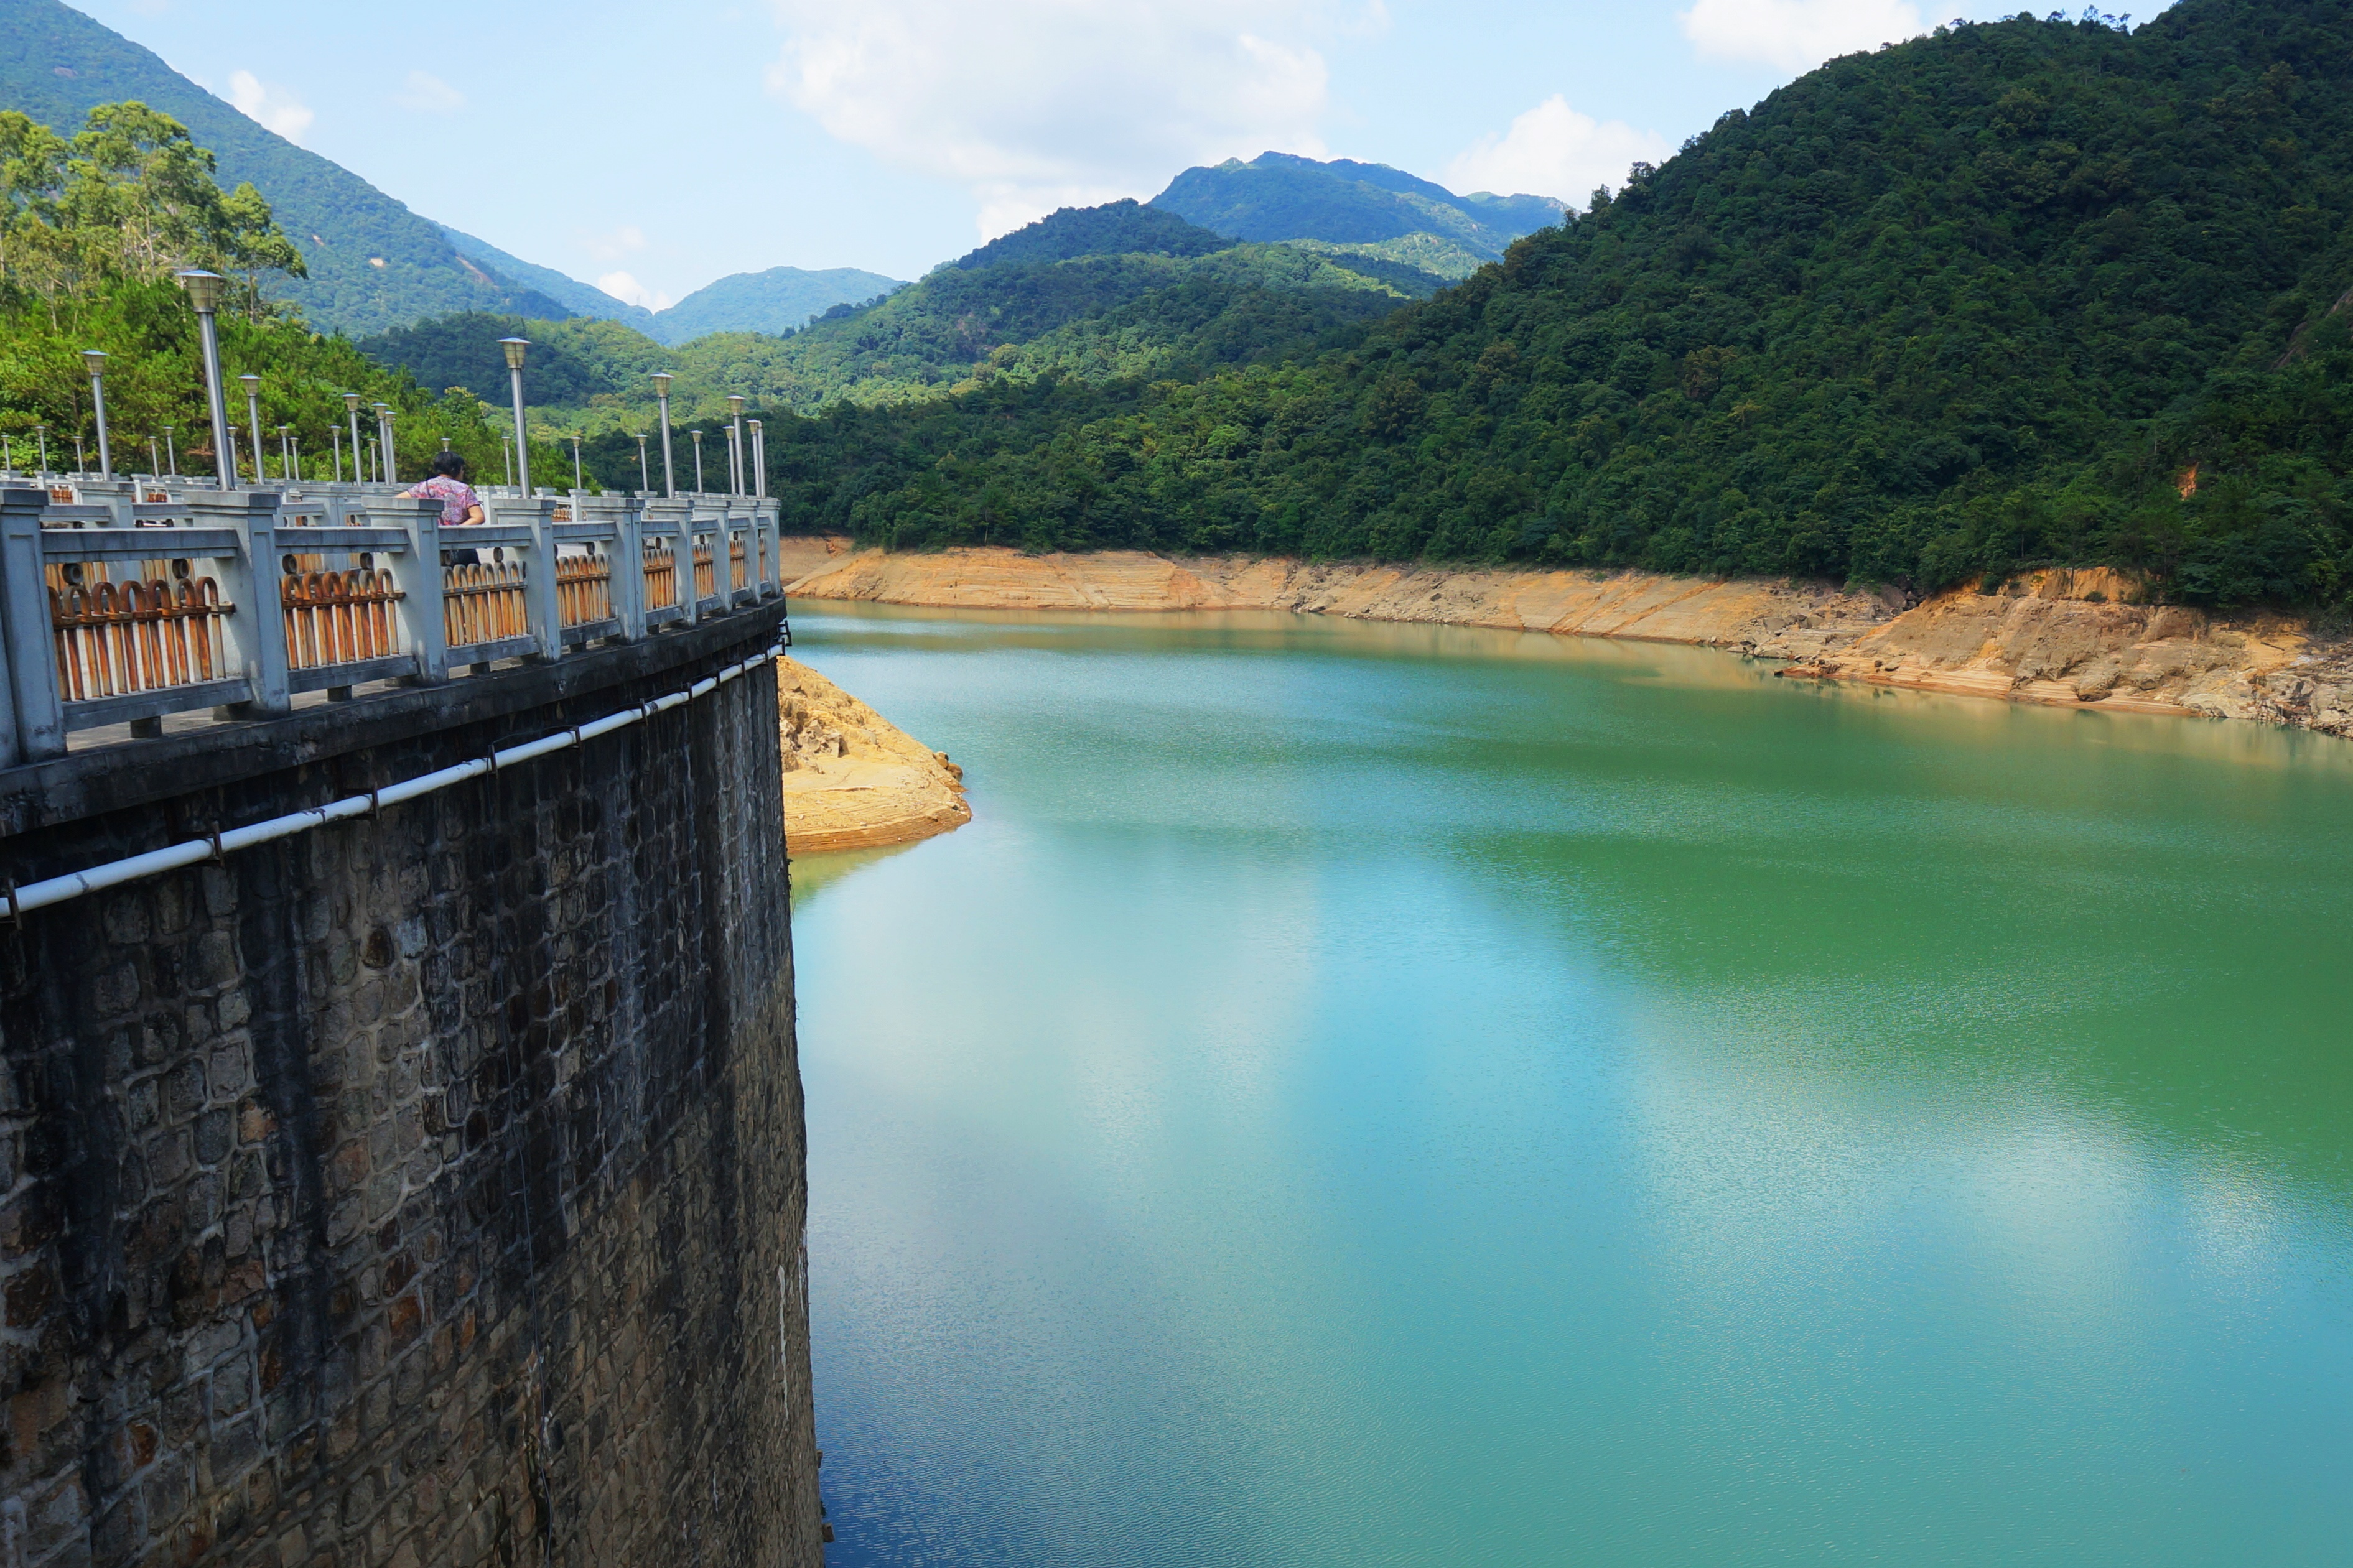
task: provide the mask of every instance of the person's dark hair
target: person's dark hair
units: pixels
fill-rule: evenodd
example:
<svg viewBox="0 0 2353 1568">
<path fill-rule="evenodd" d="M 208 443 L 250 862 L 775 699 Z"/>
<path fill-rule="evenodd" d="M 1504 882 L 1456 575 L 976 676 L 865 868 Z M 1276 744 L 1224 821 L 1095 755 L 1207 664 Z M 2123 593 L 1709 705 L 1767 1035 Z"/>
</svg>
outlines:
<svg viewBox="0 0 2353 1568">
<path fill-rule="evenodd" d="M 461 455 L 454 451 L 444 451 L 435 456 L 430 466 L 432 474 L 438 477 L 462 478 L 466 461 Z"/>
</svg>

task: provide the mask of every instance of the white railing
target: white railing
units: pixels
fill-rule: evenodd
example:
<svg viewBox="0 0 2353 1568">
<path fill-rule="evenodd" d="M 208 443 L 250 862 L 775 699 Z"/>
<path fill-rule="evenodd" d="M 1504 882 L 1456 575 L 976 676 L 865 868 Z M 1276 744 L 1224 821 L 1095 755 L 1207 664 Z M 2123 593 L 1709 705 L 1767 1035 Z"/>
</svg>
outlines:
<svg viewBox="0 0 2353 1568">
<path fill-rule="evenodd" d="M 296 694 L 323 689 L 336 699 L 370 681 L 441 684 L 459 668 L 512 658 L 554 660 L 596 641 L 632 641 L 781 595 L 777 501 L 744 497 L 521 496 L 486 492 L 484 525 L 442 528 L 438 501 L 401 499 L 395 486 L 314 485 L 290 489 L 188 489 L 148 480 L 33 485 L 0 479 L 0 767 L 63 754 L 72 732 L 129 722 L 133 737 L 158 734 L 164 716 L 206 709 L 240 719 L 289 711 Z"/>
</svg>

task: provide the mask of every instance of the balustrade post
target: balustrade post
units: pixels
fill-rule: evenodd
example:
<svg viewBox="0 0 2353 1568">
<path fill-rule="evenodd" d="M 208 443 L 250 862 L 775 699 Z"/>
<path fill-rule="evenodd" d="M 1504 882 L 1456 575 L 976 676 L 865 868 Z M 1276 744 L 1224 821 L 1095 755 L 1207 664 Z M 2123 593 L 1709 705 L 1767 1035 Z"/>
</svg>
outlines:
<svg viewBox="0 0 2353 1568">
<path fill-rule="evenodd" d="M 770 574 L 763 582 L 774 595 L 781 598 L 786 585 L 782 578 L 781 504 L 772 500 L 764 500 L 760 504 L 761 527 L 760 531 Z"/>
<path fill-rule="evenodd" d="M 641 500 L 624 500 L 616 506 L 616 537 L 611 548 L 610 594 L 623 642 L 642 640 L 647 634 Z"/>
<path fill-rule="evenodd" d="M 446 581 L 441 557 L 441 501 L 430 498 L 380 502 L 369 510 L 370 520 L 403 528 L 408 535 L 408 550 L 386 563 L 396 588 L 404 595 L 396 604 L 404 638 L 417 663 L 412 684 L 437 685 L 447 682 L 448 665 L 444 598 Z"/>
<path fill-rule="evenodd" d="M 280 714 L 290 710 L 279 521 L 280 496 L 270 491 L 196 492 L 189 500 L 190 523 L 235 528 L 244 547 L 241 557 L 222 562 L 227 595 L 236 610 L 221 621 L 228 668 L 241 671 L 248 683 L 248 701 L 230 705 L 234 716 Z"/>
<path fill-rule="evenodd" d="M 553 499 L 534 499 L 520 503 L 532 535 L 531 559 L 525 574 L 524 592 L 528 630 L 540 645 L 534 657 L 544 661 L 562 658 L 562 624 L 554 515 L 556 503 Z"/>
<path fill-rule="evenodd" d="M 5 640 L 8 721 L 1 739 L 6 765 L 61 755 L 66 752 L 66 730 L 58 679 L 40 525 L 49 500 L 47 489 L 0 489 L 0 640 Z"/>
<path fill-rule="evenodd" d="M 681 624 L 691 624 L 695 617 L 692 549 L 691 505 L 686 501 L 650 501 L 644 509 L 646 520 L 656 524 L 657 531 L 664 526 L 676 530 L 671 538 L 675 602 L 681 612 Z M 643 563 L 641 556 L 638 568 L 642 578 Z"/>
</svg>

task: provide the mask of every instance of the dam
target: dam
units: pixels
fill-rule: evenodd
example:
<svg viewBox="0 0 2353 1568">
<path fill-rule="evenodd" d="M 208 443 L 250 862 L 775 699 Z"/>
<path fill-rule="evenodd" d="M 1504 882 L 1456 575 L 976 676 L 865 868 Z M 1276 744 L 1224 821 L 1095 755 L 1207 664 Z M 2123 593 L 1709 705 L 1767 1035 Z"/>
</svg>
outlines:
<svg viewBox="0 0 2353 1568">
<path fill-rule="evenodd" d="M 251 490 L 89 479 L 0 492 L 7 696 L 0 772 L 0 1024 L 9 1068 L 0 1105 L 0 1333 L 7 1400 L 0 1563 L 322 1565 L 818 1563 L 822 1554 L 806 1307 L 805 1178 L 773 658 L 785 635 L 776 503 L 746 496 L 604 497 L 486 492 L 487 525 L 442 533 L 438 505 L 362 483 Z"/>
</svg>

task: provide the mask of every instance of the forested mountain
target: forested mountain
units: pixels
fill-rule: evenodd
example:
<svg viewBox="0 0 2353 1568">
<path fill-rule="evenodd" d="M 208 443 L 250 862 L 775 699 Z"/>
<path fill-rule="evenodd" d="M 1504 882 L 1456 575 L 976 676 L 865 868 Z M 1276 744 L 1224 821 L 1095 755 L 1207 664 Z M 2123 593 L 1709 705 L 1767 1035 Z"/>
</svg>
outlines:
<svg viewBox="0 0 2353 1568">
<path fill-rule="evenodd" d="M 1433 291 L 1440 281 L 1408 268 L 1323 256 L 1289 247 L 1231 244 L 1168 216 L 1126 202 L 1056 213 L 860 308 L 839 307 L 789 337 L 733 332 L 708 335 L 666 350 L 619 323 L 535 322 L 475 312 L 384 333 L 360 345 L 382 363 L 407 369 L 426 386 L 466 385 L 491 398 L 507 384 L 495 340 L 513 331 L 533 340 L 533 397 L 589 428 L 640 427 L 649 404 L 644 376 L 658 368 L 675 372 L 678 411 L 714 412 L 725 393 L 737 392 L 776 407 L 807 411 L 834 401 L 897 402 L 1055 375 L 1095 383 L 1134 377 L 1195 379 L 1220 368 L 1263 363 L 1313 351 L 1324 339 Z"/>
<path fill-rule="evenodd" d="M 749 332 L 778 334 L 797 330 L 827 310 L 886 294 L 902 286 L 900 280 L 854 268 L 810 270 L 781 266 L 760 272 L 732 274 L 691 293 L 666 310 L 651 314 L 649 324 L 631 321 L 661 343 L 681 344 L 713 332 Z"/>
<path fill-rule="evenodd" d="M 286 142 L 170 68 L 160 58 L 56 0 L 0 0 L 0 109 L 16 109 L 64 135 L 79 130 L 90 109 L 102 103 L 140 100 L 174 117 L 216 155 L 224 184 L 252 184 L 267 198 L 306 262 L 307 278 L 281 278 L 273 285 L 318 327 L 364 332 L 449 310 L 512 310 L 537 316 L 563 316 L 565 306 L 462 257 L 438 227 L 330 161 Z"/>
<path fill-rule="evenodd" d="M 1052 262 L 1091 256 L 1145 254 L 1178 258 L 1204 256 L 1229 247 L 1233 239 L 1191 223 L 1176 215 L 1124 199 L 1090 208 L 1060 208 L 1047 217 L 997 238 L 946 265 L 966 271 L 1007 262 Z"/>
<path fill-rule="evenodd" d="M 472 236 L 444 225 L 436 225 L 457 251 L 498 277 L 539 292 L 570 315 L 626 321 L 649 331 L 655 313 L 642 307 L 628 304 L 558 270 L 524 260 Z"/>
<path fill-rule="evenodd" d="M 1958 25 L 1908 43 L 1834 61 L 1718 124 L 1588 215 L 1525 237 L 1467 283 L 1390 314 L 1318 355 L 1173 386 L 1028 384 L 917 408 L 834 413 L 776 431 L 797 521 L 903 546 L 990 539 L 1043 548 L 1120 546 L 1537 562 L 1715 573 L 1801 574 L 1931 588 L 2041 563 L 2113 563 L 2150 574 L 2157 591 L 2189 603 L 2348 603 L 2353 547 L 2353 0 L 2185 0 L 2129 35 L 2104 18 Z"/>
<path fill-rule="evenodd" d="M 1456 195 L 1443 187 L 1388 166 L 1345 160 L 1324 162 L 1269 151 L 1248 163 L 1233 159 L 1214 167 L 1197 166 L 1179 174 L 1150 205 L 1220 234 L 1252 241 L 1314 240 L 1328 250 L 1357 253 L 1411 265 L 1451 279 L 1466 276 L 1481 263 L 1499 259 L 1511 239 L 1562 220 L 1564 203 L 1544 195 Z"/>
<path fill-rule="evenodd" d="M 445 437 L 486 472 L 498 473 L 500 440 L 481 402 L 467 394 L 438 398 L 363 357 L 345 338 L 318 334 L 265 300 L 274 280 L 302 262 L 250 184 L 224 193 L 209 173 L 209 155 L 169 116 L 134 103 L 99 107 L 69 140 L 15 110 L 0 110 L 0 420 L 21 466 L 30 461 L 36 426 L 47 426 L 51 464 L 69 468 L 77 437 L 95 461 L 95 427 L 81 350 L 96 348 L 110 355 L 106 391 L 114 458 L 120 470 L 146 469 L 169 427 L 184 473 L 215 472 L 195 316 L 171 274 L 182 267 L 208 267 L 231 278 L 230 297 L 219 318 L 223 369 L 229 374 L 257 374 L 265 426 L 290 425 L 314 477 L 330 474 L 346 391 L 385 401 L 397 409 L 402 477 L 415 479 Z M 282 473 L 275 437 L 263 443 L 273 479 Z M 252 478 L 250 433 L 242 437 L 240 473 Z M 230 398 L 232 423 L 246 426 L 242 398 Z M 552 447 L 533 460 L 554 463 Z"/>
</svg>

